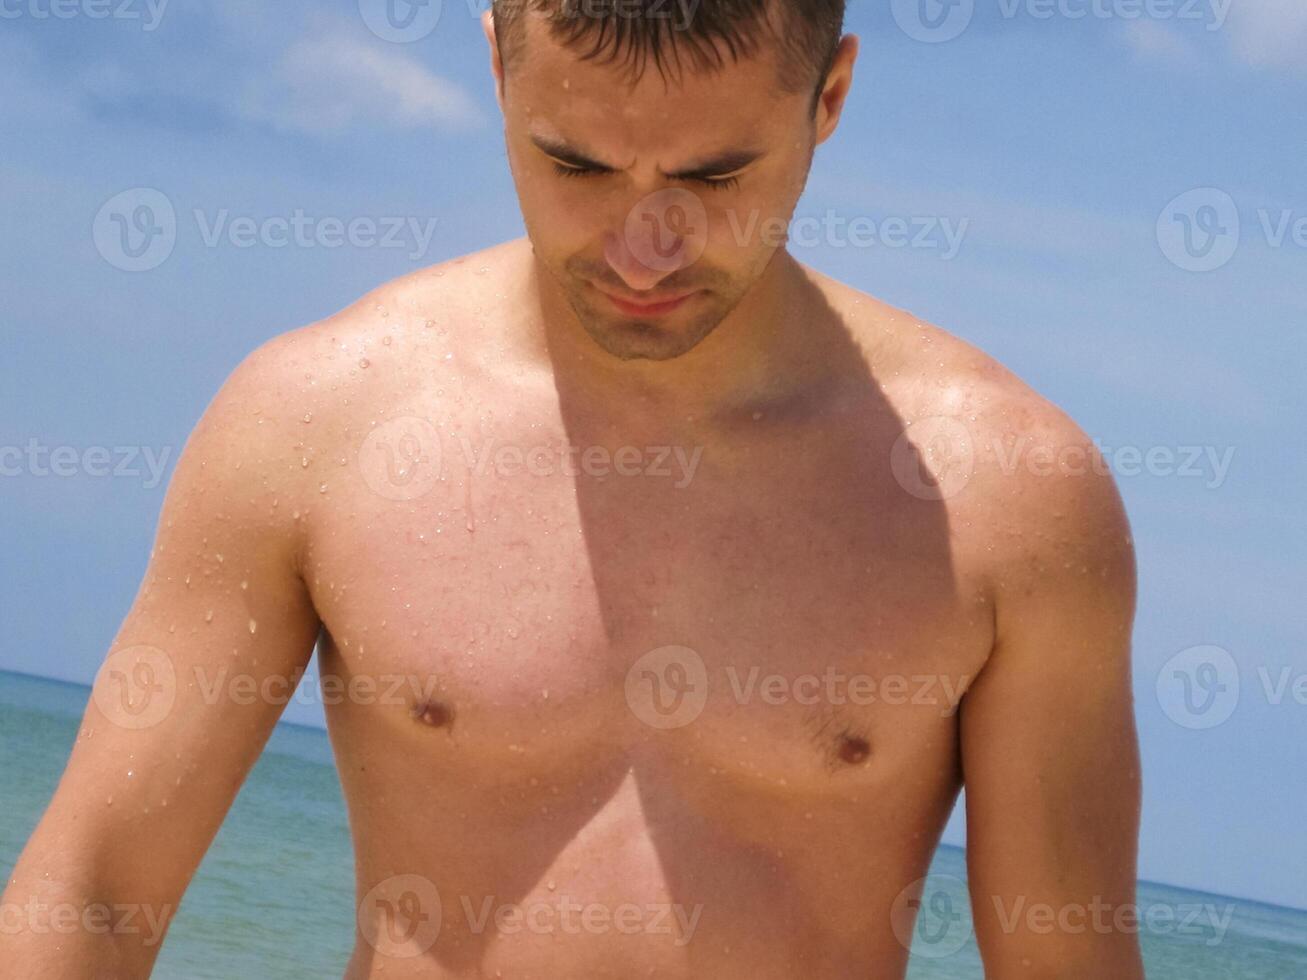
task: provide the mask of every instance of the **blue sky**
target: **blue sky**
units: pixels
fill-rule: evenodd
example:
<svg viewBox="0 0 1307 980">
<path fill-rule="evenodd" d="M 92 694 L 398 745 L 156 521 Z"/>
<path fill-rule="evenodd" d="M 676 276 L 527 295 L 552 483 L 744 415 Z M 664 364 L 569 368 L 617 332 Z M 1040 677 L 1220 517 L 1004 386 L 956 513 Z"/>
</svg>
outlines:
<svg viewBox="0 0 1307 980">
<path fill-rule="evenodd" d="M 1307 11 L 1299 0 L 959 0 L 852 3 L 848 27 L 863 39 L 861 64 L 841 132 L 819 151 L 799 215 L 825 231 L 793 249 L 800 260 L 933 321 L 997 357 L 1078 420 L 1112 460 L 1137 536 L 1141 589 L 1135 643 L 1136 700 L 1147 782 L 1140 871 L 1145 878 L 1307 908 L 1307 703 L 1307 523 L 1303 510 L 1303 334 L 1307 319 Z M 0 453 L 0 540 L 3 550 L 0 668 L 89 682 L 141 580 L 171 462 L 213 393 L 243 356 L 267 338 L 332 313 L 392 276 L 522 234 L 474 0 L 418 10 L 411 42 L 393 41 L 374 0 L 189 5 L 116 0 L 107 19 L 92 0 L 51 17 L 49 0 L 0 2 Z M 116 229 L 161 195 L 175 214 L 159 253 L 135 259 L 114 245 Z M 245 242 L 238 219 L 293 221 L 300 213 L 319 237 L 278 248 L 275 223 Z M 50 474 L 30 445 L 76 449 L 73 476 Z M 872 220 L 882 233 L 855 244 L 827 218 Z M 369 219 L 384 233 L 393 217 L 405 222 L 393 248 L 365 238 Z M 352 244 L 329 248 L 330 219 L 356 226 Z M 286 718 L 315 724 L 318 708 L 292 704 Z M 110 476 L 86 448 L 111 450 Z M 916 246 L 887 233 L 901 218 Z"/>
</svg>

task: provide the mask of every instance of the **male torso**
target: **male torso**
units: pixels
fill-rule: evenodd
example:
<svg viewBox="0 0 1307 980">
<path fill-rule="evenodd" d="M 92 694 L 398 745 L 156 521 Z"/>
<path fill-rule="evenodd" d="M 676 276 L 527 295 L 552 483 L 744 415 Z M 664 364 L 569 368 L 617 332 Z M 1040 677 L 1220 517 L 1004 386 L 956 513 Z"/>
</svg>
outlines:
<svg viewBox="0 0 1307 980">
<path fill-rule="evenodd" d="M 295 334 L 284 349 L 304 371 L 301 431 L 303 574 L 324 627 L 320 667 L 354 692 L 326 709 L 356 842 L 361 933 L 348 977 L 900 977 L 908 954 L 897 934 L 909 884 L 923 876 L 960 784 L 957 705 L 993 647 L 992 540 L 985 516 L 1002 502 L 954 480 L 962 446 L 941 444 L 937 415 L 963 421 L 976 443 L 998 436 L 995 397 L 1034 398 L 975 349 L 813 272 L 812 280 L 846 328 L 849 370 L 776 403 L 764 398 L 716 418 L 666 417 L 620 406 L 605 414 L 559 378 L 516 300 L 531 251 L 523 240 L 396 281 L 342 314 Z M 920 466 L 912 455 L 912 421 L 925 433 Z"/>
</svg>

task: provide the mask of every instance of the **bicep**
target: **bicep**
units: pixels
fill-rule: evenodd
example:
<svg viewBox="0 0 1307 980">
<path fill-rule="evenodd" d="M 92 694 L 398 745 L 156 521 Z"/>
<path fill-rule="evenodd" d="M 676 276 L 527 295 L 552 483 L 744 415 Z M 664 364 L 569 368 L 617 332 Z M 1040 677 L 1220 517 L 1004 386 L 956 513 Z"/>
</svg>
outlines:
<svg viewBox="0 0 1307 980">
<path fill-rule="evenodd" d="M 1131 689 L 1130 647 L 1135 595 L 1134 560 L 1126 521 L 1110 477 L 1073 477 L 1074 482 L 1039 489 L 1048 494 L 1032 517 L 1029 537 L 1054 543 L 1053 547 L 1023 555 L 997 586 L 998 636 L 990 660 L 964 699 L 960 721 L 967 808 L 968 866 L 977 936 L 990 976 L 1139 976 L 1133 921 L 1140 781 Z M 1053 532 L 1042 535 L 1037 514 L 1046 508 L 1058 514 Z"/>
<path fill-rule="evenodd" d="M 45 822 L 61 845 L 96 855 L 96 876 L 136 895 L 167 902 L 179 898 L 310 659 L 319 624 L 296 566 L 295 488 L 282 474 L 290 469 L 274 431 L 257 431 L 241 394 L 255 379 L 236 377 L 226 385 L 192 435 L 168 490 L 144 581 L 96 677 L 78 737 Z"/>
</svg>

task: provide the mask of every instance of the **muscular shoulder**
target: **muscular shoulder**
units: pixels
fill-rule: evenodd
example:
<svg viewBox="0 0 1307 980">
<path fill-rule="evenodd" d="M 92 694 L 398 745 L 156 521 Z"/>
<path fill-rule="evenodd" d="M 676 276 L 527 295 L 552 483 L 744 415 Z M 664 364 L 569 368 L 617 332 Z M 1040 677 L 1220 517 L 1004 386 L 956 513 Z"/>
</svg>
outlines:
<svg viewBox="0 0 1307 980">
<path fill-rule="evenodd" d="M 488 350 L 493 350 L 494 317 L 490 315 L 495 284 L 504 280 L 492 274 L 503 259 L 501 246 L 409 273 L 378 286 L 335 314 L 269 340 L 247 358 L 228 383 L 239 386 L 244 397 L 253 397 L 269 405 L 286 427 L 279 430 L 305 444 L 311 463 L 315 455 L 335 448 L 358 434 L 358 428 L 402 409 L 420 393 L 442 392 L 452 399 L 481 368 Z"/>
<path fill-rule="evenodd" d="M 947 511 L 955 544 L 985 581 L 995 601 L 1013 607 L 1060 589 L 1068 593 L 1095 591 L 1127 608 L 1132 601 L 1135 583 L 1134 555 L 1129 524 L 1116 483 L 1094 440 L 1066 412 L 988 354 L 943 329 L 865 297 L 859 308 L 867 311 L 855 330 L 880 333 L 886 363 L 872 371 L 883 379 L 886 395 L 904 425 L 899 456 L 908 451 L 921 473 L 920 495 L 941 501 Z"/>
<path fill-rule="evenodd" d="M 334 513 L 355 511 L 366 480 L 360 480 L 359 457 L 375 431 L 416 419 L 438 424 L 460 416 L 461 408 L 486 401 L 479 377 L 499 346 L 489 335 L 498 319 L 489 312 L 502 279 L 489 273 L 501 259 L 500 249 L 491 249 L 410 273 L 377 287 L 335 314 L 271 338 L 249 353 L 227 378 L 192 437 L 190 453 L 200 471 L 188 484 L 228 503 L 232 514 L 258 519 L 269 532 L 284 533 L 302 551 L 322 521 Z"/>
</svg>

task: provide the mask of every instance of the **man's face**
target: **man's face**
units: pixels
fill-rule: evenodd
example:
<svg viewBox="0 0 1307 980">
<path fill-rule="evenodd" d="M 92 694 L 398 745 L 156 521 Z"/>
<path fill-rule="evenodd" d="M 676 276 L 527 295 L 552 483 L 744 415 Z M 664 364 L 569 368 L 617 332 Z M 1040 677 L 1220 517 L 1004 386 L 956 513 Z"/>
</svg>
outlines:
<svg viewBox="0 0 1307 980">
<path fill-rule="evenodd" d="M 670 360 L 691 351 L 732 312 L 762 275 L 779 247 L 807 178 L 815 143 L 810 94 L 784 95 L 777 86 L 775 52 L 765 49 L 738 64 L 727 57 L 719 73 L 693 73 L 687 61 L 679 81 L 665 81 L 652 62 L 633 90 L 622 67 L 589 63 L 551 38 L 540 15 L 524 14 L 525 45 L 509 71 L 503 106 L 509 157 L 527 230 L 539 263 L 561 288 L 586 331 L 607 352 L 621 359 Z"/>
</svg>

